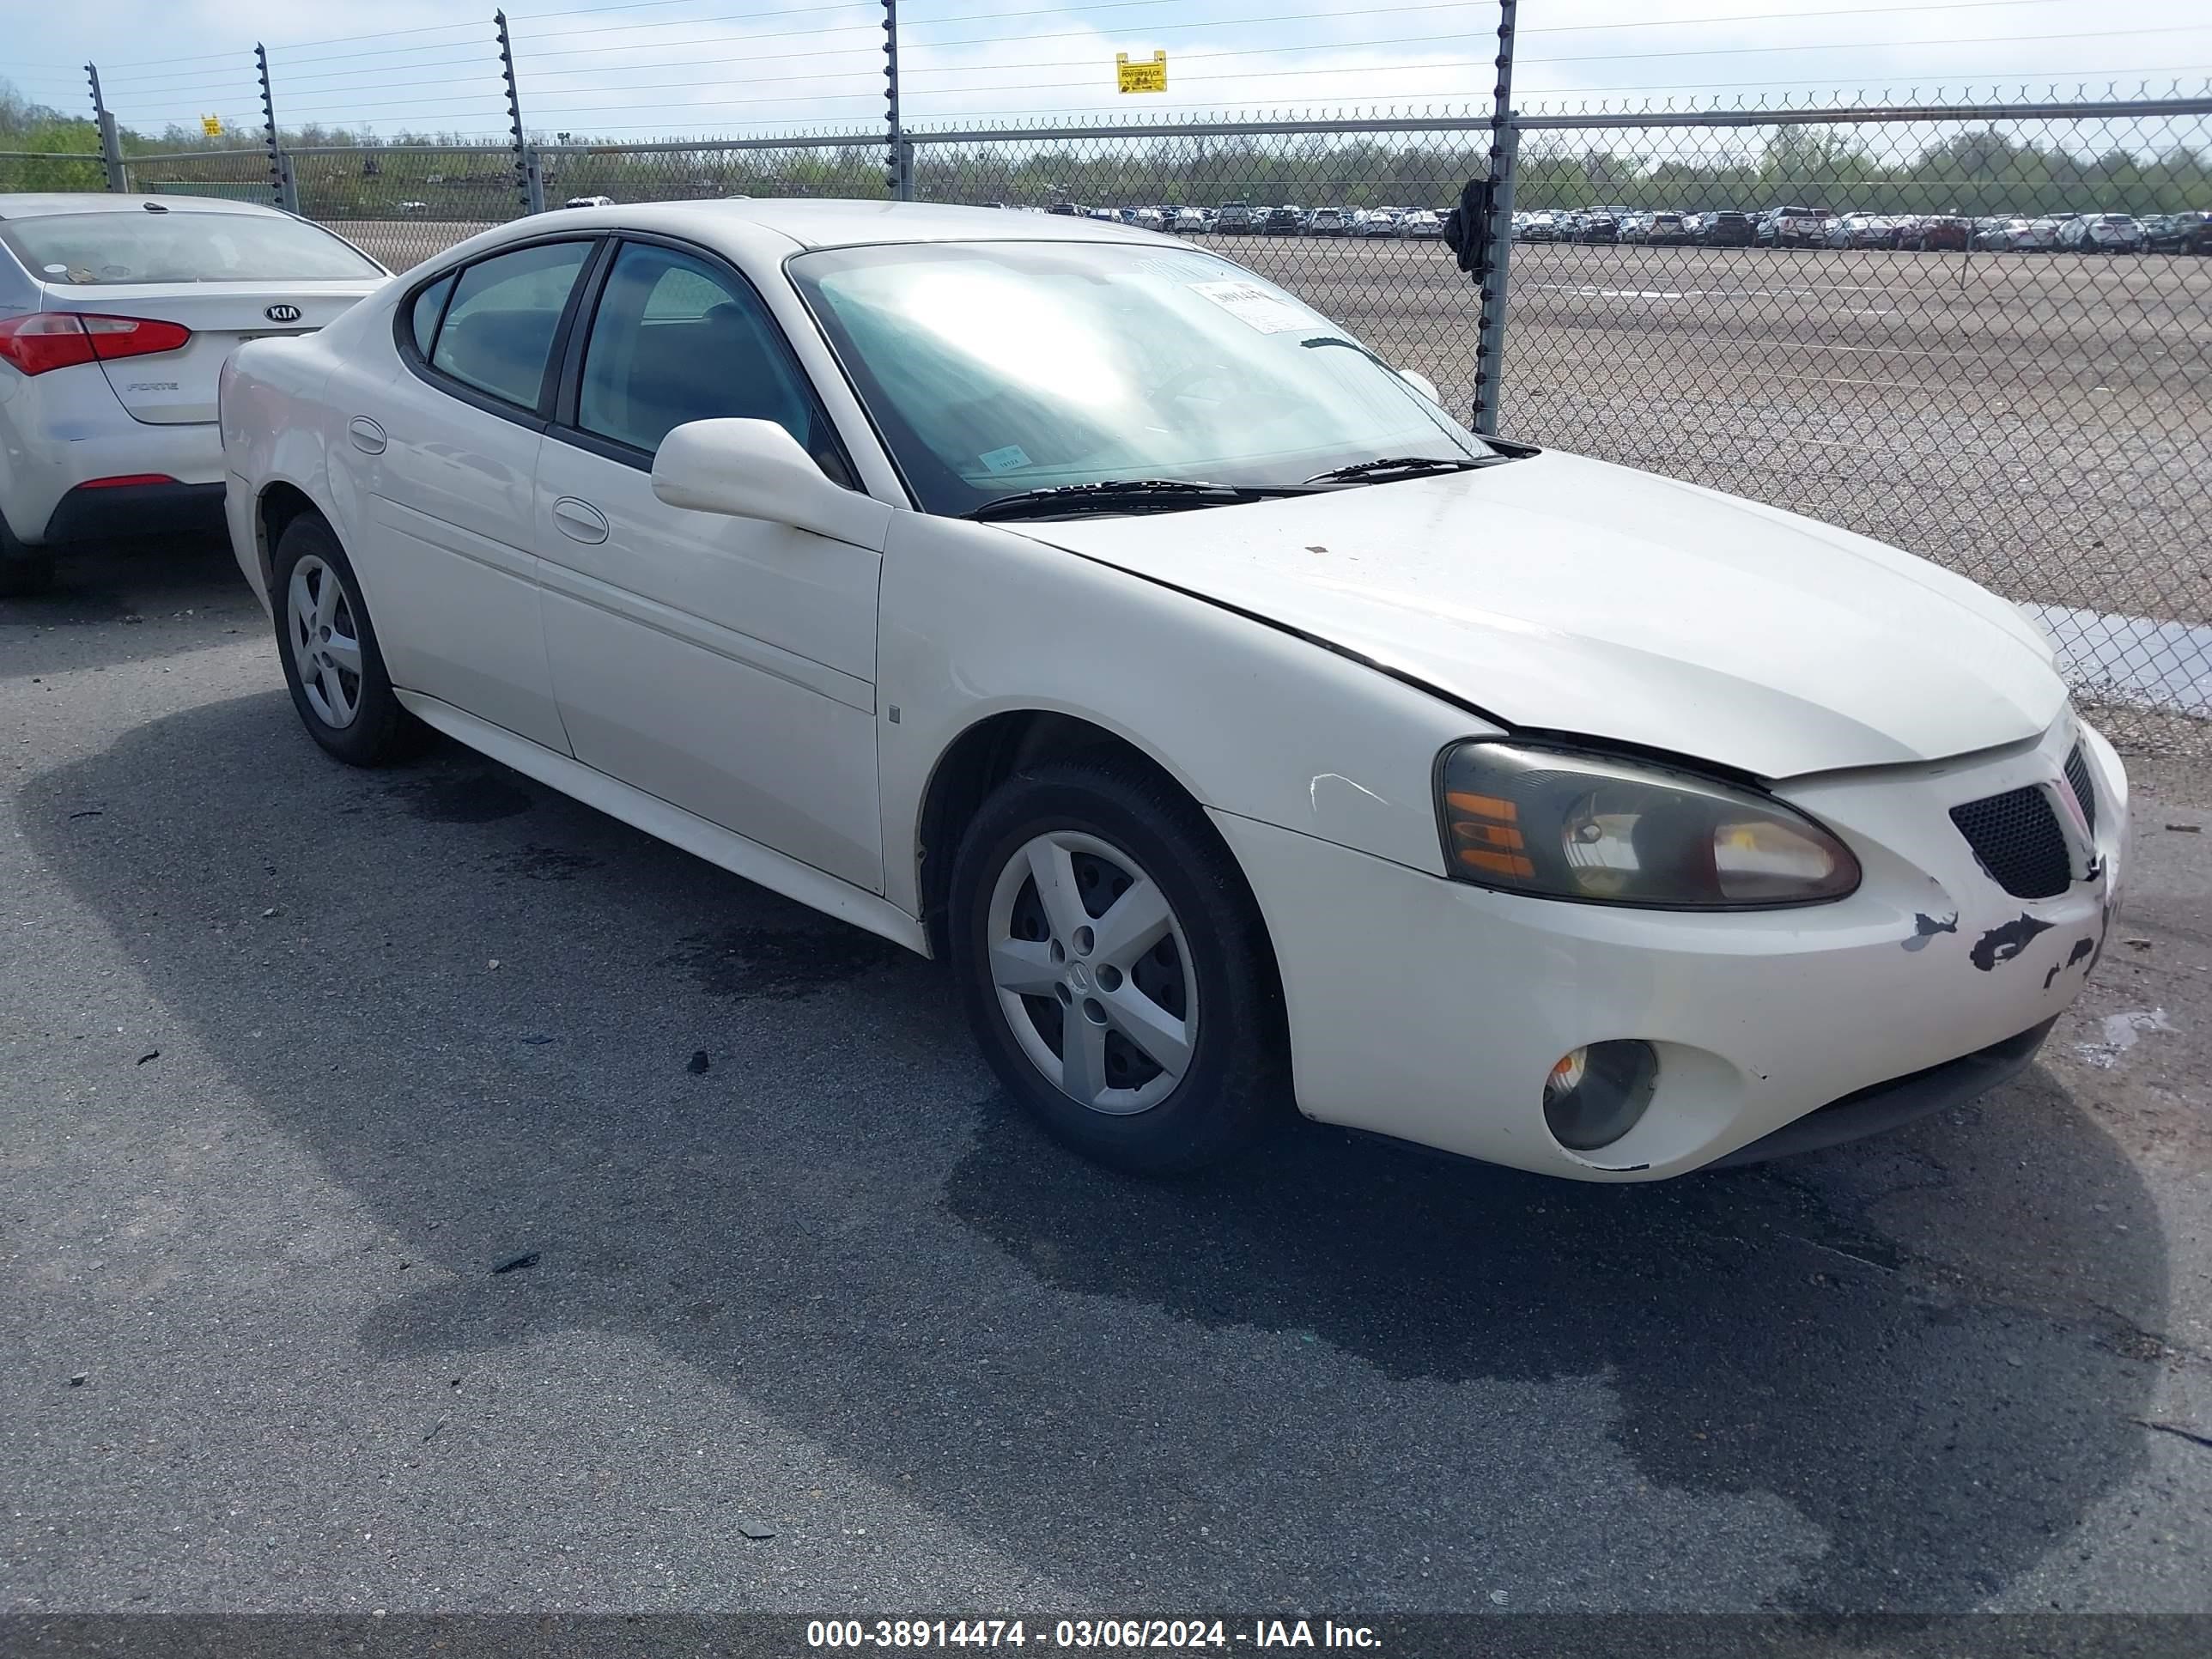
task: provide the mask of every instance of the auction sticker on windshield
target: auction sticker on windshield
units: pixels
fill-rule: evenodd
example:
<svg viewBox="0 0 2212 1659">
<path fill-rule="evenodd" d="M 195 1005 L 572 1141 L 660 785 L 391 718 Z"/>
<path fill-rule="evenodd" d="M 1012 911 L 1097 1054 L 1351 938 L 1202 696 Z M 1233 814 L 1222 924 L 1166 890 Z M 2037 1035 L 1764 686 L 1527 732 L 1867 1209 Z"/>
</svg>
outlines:
<svg viewBox="0 0 2212 1659">
<path fill-rule="evenodd" d="M 1250 282 L 1232 279 L 1190 283 L 1191 290 L 1212 301 L 1258 331 L 1269 334 L 1310 327 L 1315 322 L 1316 315 L 1283 298 L 1270 294 Z"/>
</svg>

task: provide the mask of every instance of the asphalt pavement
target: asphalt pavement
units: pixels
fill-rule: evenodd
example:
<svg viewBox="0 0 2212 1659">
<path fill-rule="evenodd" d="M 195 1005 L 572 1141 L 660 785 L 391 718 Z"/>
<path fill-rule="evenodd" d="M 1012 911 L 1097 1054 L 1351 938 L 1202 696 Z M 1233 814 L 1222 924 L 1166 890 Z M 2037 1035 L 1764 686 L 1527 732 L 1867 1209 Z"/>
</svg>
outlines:
<svg viewBox="0 0 2212 1659">
<path fill-rule="evenodd" d="M 222 550 L 149 547 L 76 562 L 52 598 L 0 606 L 0 1610 L 1182 1610 L 2212 1609 L 2212 776 L 2201 761 L 2136 759 L 2138 860 L 2111 951 L 2032 1072 L 1995 1097 L 1888 1138 L 1786 1164 L 1644 1187 L 1584 1187 L 1438 1160 L 1302 1127 L 1228 1175 L 1160 1185 L 1109 1176 L 1043 1144 L 995 1091 L 938 969 L 738 880 L 452 745 L 381 774 L 334 764 L 297 729 L 264 618 Z"/>
</svg>

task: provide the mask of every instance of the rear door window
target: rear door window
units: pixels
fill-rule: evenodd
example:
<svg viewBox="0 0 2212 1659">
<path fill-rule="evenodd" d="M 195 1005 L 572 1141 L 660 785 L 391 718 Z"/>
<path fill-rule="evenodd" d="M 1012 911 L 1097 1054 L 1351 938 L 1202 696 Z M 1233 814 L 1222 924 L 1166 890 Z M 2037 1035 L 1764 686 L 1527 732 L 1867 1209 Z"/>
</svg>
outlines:
<svg viewBox="0 0 2212 1659">
<path fill-rule="evenodd" d="M 481 260 L 460 271 L 428 358 L 432 367 L 467 386 L 526 410 L 539 405 L 552 346 L 570 294 L 594 244 L 587 240 L 533 246 Z"/>
</svg>

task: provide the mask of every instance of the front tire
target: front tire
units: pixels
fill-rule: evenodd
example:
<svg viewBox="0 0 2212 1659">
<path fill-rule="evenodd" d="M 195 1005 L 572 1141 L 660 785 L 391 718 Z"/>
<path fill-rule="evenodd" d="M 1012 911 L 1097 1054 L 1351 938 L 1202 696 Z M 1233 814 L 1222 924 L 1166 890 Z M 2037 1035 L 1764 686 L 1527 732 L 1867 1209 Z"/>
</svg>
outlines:
<svg viewBox="0 0 2212 1659">
<path fill-rule="evenodd" d="M 310 735 L 325 751 L 350 765 L 380 766 L 418 752 L 429 734 L 397 701 L 354 570 L 334 532 L 320 517 L 307 512 L 293 520 L 282 534 L 273 562 L 273 608 L 282 666 L 295 709 Z"/>
<path fill-rule="evenodd" d="M 1129 763 L 1103 757 L 1050 763 L 1010 778 L 981 806 L 963 841 L 952 871 L 949 931 L 958 989 L 980 1047 L 1009 1091 L 1054 1139 L 1109 1166 L 1148 1176 L 1183 1173 L 1219 1162 L 1249 1146 L 1279 1115 L 1287 1067 L 1280 994 L 1265 930 L 1248 888 L 1200 810 L 1170 783 Z"/>
</svg>

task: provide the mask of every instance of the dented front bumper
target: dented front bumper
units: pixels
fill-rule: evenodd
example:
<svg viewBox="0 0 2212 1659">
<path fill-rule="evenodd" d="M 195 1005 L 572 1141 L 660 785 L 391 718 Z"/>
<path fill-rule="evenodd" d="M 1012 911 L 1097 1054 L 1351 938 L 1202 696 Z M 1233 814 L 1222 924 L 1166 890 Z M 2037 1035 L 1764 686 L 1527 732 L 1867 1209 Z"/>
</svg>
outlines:
<svg viewBox="0 0 2212 1659">
<path fill-rule="evenodd" d="M 1719 914 L 1633 910 L 1522 897 L 1447 881 L 1303 836 L 1217 813 L 1266 915 L 1285 987 L 1297 1098 L 1306 1115 L 1526 1169 L 1589 1180 L 1649 1180 L 1793 1146 L 1770 1135 L 1832 1106 L 1820 1138 L 1802 1130 L 1798 1147 L 1869 1132 L 1906 1116 L 1866 1107 L 1878 1093 L 1926 1110 L 1977 1093 L 2028 1061 L 2041 1032 L 2075 997 L 2102 952 L 2128 860 L 2128 783 L 2111 746 L 2067 714 L 2037 741 L 1952 762 L 1802 778 L 1776 792 L 1845 837 L 1863 867 L 1862 887 L 1843 902 L 1802 908 Z M 2074 867 L 2064 892 L 2041 900 L 2011 896 L 1979 863 L 1949 809 L 2022 787 L 2064 789 L 2065 762 L 2078 740 L 2094 785 L 2096 823 L 2069 823 Z M 1659 1054 L 1659 1081 L 1646 1114 L 1622 1139 L 1591 1152 L 1565 1148 L 1545 1128 L 1542 1083 L 1561 1055 L 1583 1044 L 1620 1037 L 1648 1041 Z"/>
</svg>

